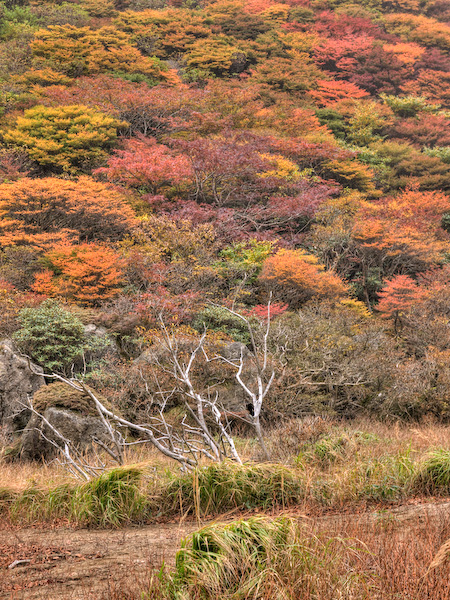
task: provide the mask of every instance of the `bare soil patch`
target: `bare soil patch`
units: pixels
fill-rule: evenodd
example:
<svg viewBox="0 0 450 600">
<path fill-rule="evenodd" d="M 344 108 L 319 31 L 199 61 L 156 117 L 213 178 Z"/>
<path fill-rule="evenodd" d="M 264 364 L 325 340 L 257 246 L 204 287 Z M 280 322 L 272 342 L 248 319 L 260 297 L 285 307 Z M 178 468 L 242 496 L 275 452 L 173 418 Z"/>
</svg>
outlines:
<svg viewBox="0 0 450 600">
<path fill-rule="evenodd" d="M 79 530 L 65 527 L 54 529 L 36 529 L 32 528 L 0 532 L 0 600 L 25 599 L 74 599 L 98 598 L 119 581 L 144 575 L 152 567 L 159 567 L 163 561 L 171 562 L 182 538 L 198 527 L 194 522 L 180 526 L 172 524 L 155 525 L 138 528 L 128 528 L 117 530 Z M 7 567 L 16 560 L 30 560 L 30 562 L 11 569 Z"/>
</svg>

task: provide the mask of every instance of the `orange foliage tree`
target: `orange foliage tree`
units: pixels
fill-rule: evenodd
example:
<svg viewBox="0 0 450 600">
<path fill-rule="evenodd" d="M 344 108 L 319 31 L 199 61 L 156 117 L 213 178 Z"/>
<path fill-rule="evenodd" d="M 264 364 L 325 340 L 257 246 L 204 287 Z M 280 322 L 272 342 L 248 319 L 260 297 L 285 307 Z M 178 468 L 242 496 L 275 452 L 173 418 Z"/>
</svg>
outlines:
<svg viewBox="0 0 450 600">
<path fill-rule="evenodd" d="M 258 64 L 254 70 L 252 75 L 255 82 L 269 85 L 273 90 L 295 93 L 305 92 L 315 87 L 317 80 L 323 79 L 323 74 L 311 60 L 307 53 L 297 52 L 293 51 L 289 57 L 285 58 L 280 57 L 270 58 Z"/>
<path fill-rule="evenodd" d="M 318 258 L 301 250 L 290 250 L 282 249 L 265 260 L 259 279 L 266 287 L 273 291 L 278 298 L 289 303 L 291 308 L 297 308 L 306 301 L 314 297 L 322 299 L 335 299 L 345 296 L 348 292 L 346 285 L 338 275 L 333 272 L 324 270 L 324 266 L 318 262 Z"/>
<path fill-rule="evenodd" d="M 441 226 L 442 214 L 450 209 L 450 198 L 441 192 L 421 192 L 410 188 L 394 198 L 386 198 L 376 203 L 365 203 L 357 214 L 352 233 L 352 240 L 354 244 L 354 263 L 359 264 L 362 283 L 366 302 L 369 303 L 369 289 L 368 281 L 371 271 L 376 270 L 380 278 L 391 277 L 396 274 L 413 274 L 424 271 L 441 262 L 449 248 L 449 237 Z"/>
<path fill-rule="evenodd" d="M 426 290 L 418 285 L 413 279 L 406 275 L 398 275 L 389 280 L 386 280 L 383 289 L 378 293 L 380 300 L 377 306 L 377 310 L 383 318 L 394 318 L 394 326 L 396 330 L 401 323 L 401 319 L 405 312 L 418 302 L 424 299 L 427 294 Z"/>
<path fill-rule="evenodd" d="M 60 297 L 83 304 L 94 305 L 111 298 L 118 294 L 123 277 L 122 260 L 116 252 L 108 247 L 91 243 L 76 245 L 58 245 L 46 253 L 43 260 L 48 268 L 35 276 L 35 281 L 32 287 L 33 291 L 52 297 Z"/>
<path fill-rule="evenodd" d="M 317 83 L 317 89 L 310 92 L 310 95 L 316 100 L 319 105 L 328 107 L 343 100 L 352 99 L 360 99 L 369 96 L 368 92 L 360 88 L 354 84 L 346 81 L 335 81 L 319 80 Z"/>
<path fill-rule="evenodd" d="M 0 244 L 7 246 L 28 244 L 40 248 L 47 249 L 55 243 L 65 240 L 102 241 L 116 241 L 122 238 L 126 233 L 131 231 L 136 221 L 132 210 L 126 203 L 123 195 L 104 184 L 84 176 L 75 181 L 71 181 L 54 178 L 33 179 L 23 178 L 16 182 L 0 184 Z"/>
</svg>

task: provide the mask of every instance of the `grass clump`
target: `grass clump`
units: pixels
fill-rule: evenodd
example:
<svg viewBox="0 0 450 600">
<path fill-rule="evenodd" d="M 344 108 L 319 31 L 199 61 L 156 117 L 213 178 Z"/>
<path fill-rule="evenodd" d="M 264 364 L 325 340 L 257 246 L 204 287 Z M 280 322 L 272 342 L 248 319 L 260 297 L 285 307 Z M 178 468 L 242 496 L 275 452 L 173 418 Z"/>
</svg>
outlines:
<svg viewBox="0 0 450 600">
<path fill-rule="evenodd" d="M 450 450 L 442 448 L 437 448 L 426 455 L 419 468 L 415 480 L 415 486 L 418 491 L 425 493 L 448 493 L 450 490 Z"/>
<path fill-rule="evenodd" d="M 355 468 L 350 479 L 349 486 L 350 494 L 353 488 L 356 501 L 359 499 L 370 501 L 391 501 L 398 500 L 408 495 L 411 489 L 411 484 L 414 477 L 415 467 L 410 455 L 410 451 L 406 450 L 393 456 L 386 456 L 364 461 Z"/>
<path fill-rule="evenodd" d="M 11 507 L 16 500 L 17 494 L 11 490 L 2 487 L 0 490 L 0 516 L 4 514 L 9 514 Z"/>
<path fill-rule="evenodd" d="M 303 446 L 296 460 L 297 464 L 301 464 L 305 462 L 317 464 L 323 468 L 339 461 L 343 461 L 351 455 L 357 453 L 362 446 L 379 441 L 376 435 L 364 432 L 357 431 L 352 433 L 331 434 L 323 436 L 315 442 L 306 442 Z"/>
<path fill-rule="evenodd" d="M 72 514 L 78 523 L 103 527 L 108 526 L 116 527 L 126 523 L 142 519 L 145 513 L 146 497 L 142 492 L 140 484 L 142 475 L 140 468 L 127 467 L 113 469 L 93 480 L 77 488 L 72 505 Z"/>
<path fill-rule="evenodd" d="M 304 497 L 305 491 L 301 477 L 288 468 L 281 465 L 270 465 L 266 464 L 241 466 L 230 463 L 220 463 L 197 469 L 192 473 L 177 476 L 170 481 L 164 492 L 164 497 L 169 510 L 177 510 L 185 514 L 206 515 L 212 513 L 219 513 L 238 508 L 252 509 L 256 508 L 262 510 L 274 507 L 283 507 L 299 503 Z"/>
<path fill-rule="evenodd" d="M 76 486 L 69 484 L 62 484 L 52 489 L 44 490 L 33 485 L 20 493 L 9 506 L 9 514 L 14 521 L 23 521 L 27 522 L 65 520 L 85 526 L 98 527 L 117 527 L 130 522 L 144 519 L 146 513 L 147 499 L 142 492 L 140 484 L 142 473 L 141 469 L 130 467 L 124 467 L 111 470 L 84 484 Z"/>
<path fill-rule="evenodd" d="M 148 599 L 158 597 L 170 600 L 215 600 L 225 598 L 236 600 L 259 599 L 290 599 L 307 597 L 323 598 L 325 592 L 335 588 L 339 581 L 339 568 L 342 562 L 343 550 L 350 544 L 339 538 L 322 538 L 307 532 L 293 518 L 279 518 L 271 520 L 262 516 L 225 525 L 212 525 L 199 530 L 183 541 L 181 550 L 177 553 L 175 570 L 171 573 L 144 598 Z M 353 591 L 360 587 L 355 575 Z M 156 593 L 158 586 L 160 594 Z"/>
</svg>

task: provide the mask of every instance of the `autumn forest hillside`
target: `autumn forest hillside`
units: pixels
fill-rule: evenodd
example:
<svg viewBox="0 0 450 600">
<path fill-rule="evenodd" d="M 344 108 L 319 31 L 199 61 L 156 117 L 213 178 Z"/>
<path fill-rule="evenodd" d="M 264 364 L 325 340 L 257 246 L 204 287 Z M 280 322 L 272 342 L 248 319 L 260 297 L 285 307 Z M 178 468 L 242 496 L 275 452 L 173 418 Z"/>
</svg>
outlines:
<svg viewBox="0 0 450 600">
<path fill-rule="evenodd" d="M 267 417 L 300 416 L 310 412 L 350 417 L 362 413 L 403 419 L 450 419 L 450 5 L 447 0 L 118 0 L 35 1 L 4 0 L 0 4 L 0 338 L 9 338 L 44 371 L 78 376 L 131 419 L 143 419 L 157 395 L 173 387 L 166 357 L 161 355 L 161 335 L 175 335 L 186 357 L 204 334 L 206 352 L 196 354 L 195 384 L 201 389 L 227 385 L 232 365 L 206 360 L 234 342 L 256 347 L 264 339 L 267 357 L 275 376 L 263 408 Z M 178 390 L 166 404 L 176 413 Z M 86 337 L 87 325 L 102 335 Z"/>
</svg>

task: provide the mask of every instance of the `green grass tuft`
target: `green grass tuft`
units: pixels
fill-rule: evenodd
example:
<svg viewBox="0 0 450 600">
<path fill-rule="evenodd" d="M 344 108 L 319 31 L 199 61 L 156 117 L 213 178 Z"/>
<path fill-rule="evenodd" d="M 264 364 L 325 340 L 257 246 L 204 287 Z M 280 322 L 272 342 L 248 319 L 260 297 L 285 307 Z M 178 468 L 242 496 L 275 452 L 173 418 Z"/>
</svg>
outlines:
<svg viewBox="0 0 450 600">
<path fill-rule="evenodd" d="M 216 524 L 201 529 L 183 541 L 181 550 L 177 553 L 175 570 L 160 579 L 146 599 L 158 597 L 167 600 L 216 600 L 223 597 L 232 600 L 292 599 L 302 598 L 308 592 L 308 598 L 322 598 L 324 592 L 334 588 L 339 581 L 339 568 L 343 567 L 343 550 L 352 548 L 352 552 L 360 551 L 353 544 L 338 538 L 321 538 L 305 531 L 296 520 L 289 518 L 270 519 L 256 516 L 248 520 L 237 521 L 225 526 Z M 363 583 L 355 576 L 352 583 L 354 592 L 363 591 Z"/>
<path fill-rule="evenodd" d="M 222 463 L 196 469 L 193 473 L 177 476 L 171 480 L 165 490 L 164 497 L 168 510 L 177 510 L 184 514 L 194 514 L 201 516 L 213 513 L 217 514 L 238 508 L 263 510 L 274 507 L 283 507 L 299 503 L 305 497 L 305 491 L 302 479 L 299 474 L 281 465 L 272 465 L 268 464 L 239 466 L 232 463 Z"/>
<path fill-rule="evenodd" d="M 448 493 L 450 490 L 450 450 L 442 448 L 437 448 L 429 453 L 424 459 L 418 470 L 414 483 L 417 490 L 426 493 Z"/>
<path fill-rule="evenodd" d="M 112 526 L 116 527 L 125 523 L 134 521 L 142 517 L 145 512 L 146 498 L 140 487 L 142 472 L 139 468 L 122 467 L 116 468 L 85 484 L 77 489 L 73 499 L 72 508 L 73 517 L 82 524 L 101 526 Z"/>
<path fill-rule="evenodd" d="M 34 486 L 28 488 L 21 493 L 10 503 L 9 514 L 13 520 L 22 522 L 49 521 L 63 519 L 85 526 L 98 527 L 116 527 L 134 521 L 144 520 L 146 515 L 147 499 L 142 492 L 140 484 L 142 473 L 140 469 L 131 467 L 121 467 L 109 471 L 94 480 L 78 486 L 64 484 L 48 490 L 43 490 Z"/>
<path fill-rule="evenodd" d="M 380 441 L 377 436 L 364 432 L 356 431 L 356 432 L 337 434 L 331 434 L 320 437 L 320 439 L 312 443 L 306 442 L 296 460 L 297 464 L 301 464 L 305 463 L 312 464 L 316 464 L 321 467 L 325 467 L 330 465 L 339 461 L 343 461 L 352 455 L 357 453 L 362 446 Z"/>
</svg>

